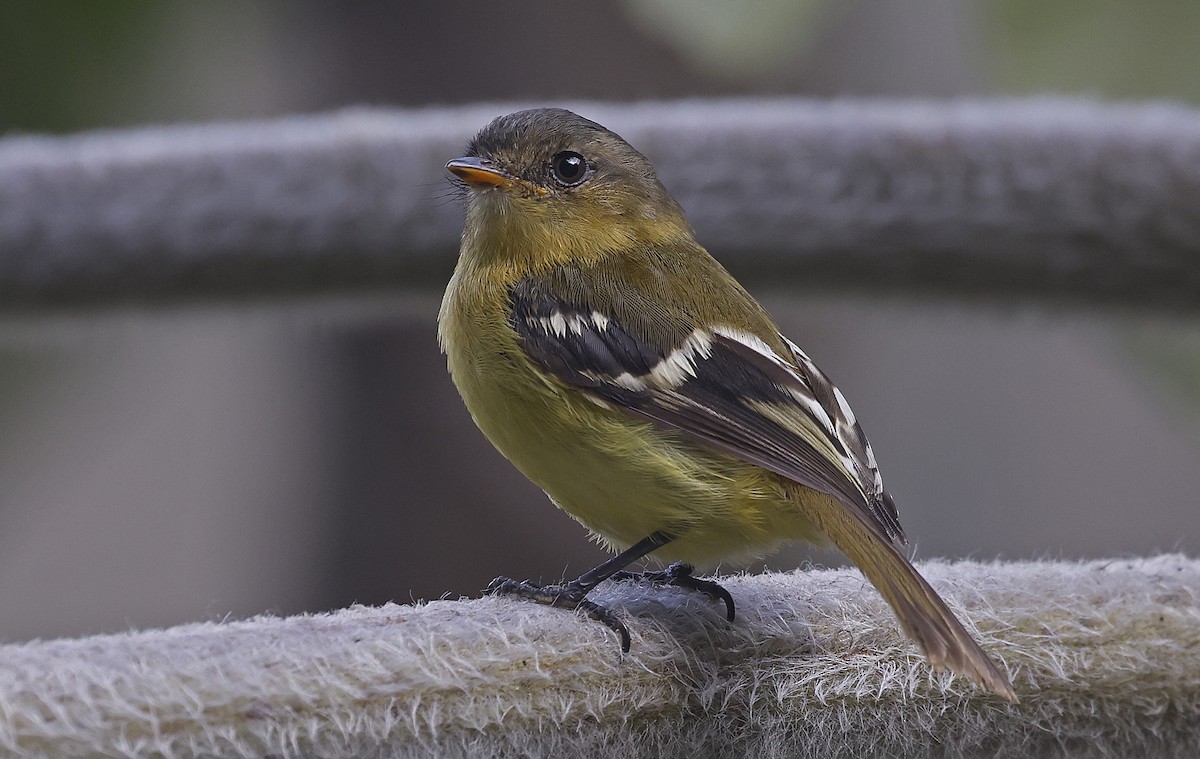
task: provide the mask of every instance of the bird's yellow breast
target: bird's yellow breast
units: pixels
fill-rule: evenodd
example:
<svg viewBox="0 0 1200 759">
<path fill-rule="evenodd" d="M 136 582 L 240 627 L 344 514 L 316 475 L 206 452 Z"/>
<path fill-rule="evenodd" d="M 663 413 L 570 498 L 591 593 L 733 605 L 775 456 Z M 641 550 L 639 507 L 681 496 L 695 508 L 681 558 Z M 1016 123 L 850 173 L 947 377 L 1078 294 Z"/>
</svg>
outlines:
<svg viewBox="0 0 1200 759">
<path fill-rule="evenodd" d="M 509 321 L 507 283 L 502 271 L 460 262 L 445 295 L 439 318 L 439 335 L 452 377 L 475 422 L 497 449 L 559 506 L 614 548 L 623 549 L 659 530 L 678 537 L 654 555 L 662 560 L 683 560 L 700 565 L 764 554 L 784 540 L 816 539 L 816 531 L 795 506 L 798 487 L 758 467 L 697 445 L 605 405 L 539 371 L 525 354 Z"/>
</svg>

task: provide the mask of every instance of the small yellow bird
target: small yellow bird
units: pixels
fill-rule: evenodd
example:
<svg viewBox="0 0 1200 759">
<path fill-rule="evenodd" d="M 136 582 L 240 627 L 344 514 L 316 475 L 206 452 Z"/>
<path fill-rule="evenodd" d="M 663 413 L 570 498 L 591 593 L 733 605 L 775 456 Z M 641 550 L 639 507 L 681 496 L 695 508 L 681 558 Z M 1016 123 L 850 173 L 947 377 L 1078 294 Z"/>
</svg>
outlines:
<svg viewBox="0 0 1200 759">
<path fill-rule="evenodd" d="M 733 619 L 733 598 L 715 582 L 693 577 L 691 565 L 765 555 L 787 540 L 831 541 L 864 571 L 935 668 L 950 668 L 1005 699 L 1016 700 L 1011 684 L 895 546 L 906 542 L 892 498 L 884 487 L 872 449 L 844 396 L 799 347 L 784 337 L 765 310 L 695 240 L 681 208 L 659 181 L 650 162 L 616 134 L 565 109 L 534 109 L 499 117 L 486 126 L 446 168 L 470 191 L 459 259 L 439 311 L 439 339 L 453 380 L 476 423 L 493 444 L 554 502 L 620 554 L 572 582 L 545 586 L 498 577 L 488 592 L 515 594 L 557 607 L 582 610 L 617 631 L 628 651 L 629 633 L 614 613 L 585 598 L 604 579 L 631 577 L 623 568 L 646 555 L 678 563 L 646 579 L 692 588 L 724 601 Z"/>
</svg>

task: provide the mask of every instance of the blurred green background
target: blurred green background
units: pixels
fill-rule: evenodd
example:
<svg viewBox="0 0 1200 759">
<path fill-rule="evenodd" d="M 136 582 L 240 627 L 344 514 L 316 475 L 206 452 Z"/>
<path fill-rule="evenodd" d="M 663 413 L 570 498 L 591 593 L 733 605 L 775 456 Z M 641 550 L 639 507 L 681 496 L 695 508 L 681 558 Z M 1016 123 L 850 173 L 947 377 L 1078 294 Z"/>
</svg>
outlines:
<svg viewBox="0 0 1200 759">
<path fill-rule="evenodd" d="M 0 317 L 0 641 L 89 633 L 269 611 L 282 613 L 478 592 L 496 573 L 552 579 L 578 574 L 603 557 L 582 531 L 511 470 L 473 428 L 448 379 L 433 336 L 437 292 L 350 309 L 207 301 Z M 825 97 L 958 97 L 1041 94 L 1195 103 L 1200 96 L 1200 4 L 1184 0 L 1105 4 L 1071 0 L 778 0 L 752 3 L 616 0 L 581 3 L 205 2 L 81 1 L 0 3 L 0 133 L 59 133 L 147 124 L 262 118 L 365 104 L 403 107 L 482 101 L 616 100 L 774 94 Z M 1200 325 L 1188 315 L 1059 306 L 773 289 L 753 286 L 783 326 L 841 385 L 865 424 L 919 556 L 1098 557 L 1200 549 Z M 795 546 L 770 561 L 778 569 L 838 557 Z"/>
</svg>

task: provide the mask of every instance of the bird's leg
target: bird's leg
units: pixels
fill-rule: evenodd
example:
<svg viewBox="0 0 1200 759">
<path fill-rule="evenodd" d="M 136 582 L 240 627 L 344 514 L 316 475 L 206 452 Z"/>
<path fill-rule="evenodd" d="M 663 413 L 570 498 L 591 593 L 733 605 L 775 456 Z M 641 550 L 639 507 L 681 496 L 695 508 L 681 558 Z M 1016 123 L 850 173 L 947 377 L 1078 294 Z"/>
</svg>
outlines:
<svg viewBox="0 0 1200 759">
<path fill-rule="evenodd" d="M 701 592 L 713 600 L 724 602 L 727 612 L 727 620 L 733 622 L 735 615 L 734 600 L 729 592 L 718 583 L 694 576 L 694 567 L 683 562 L 676 562 L 665 569 L 654 571 L 632 572 L 622 570 L 612 574 L 611 579 L 618 581 L 640 581 L 662 586 L 673 586 Z"/>
<path fill-rule="evenodd" d="M 656 532 L 609 560 L 569 582 L 551 585 L 541 585 L 528 581 L 518 581 L 505 577 L 498 577 L 490 583 L 484 593 L 495 595 L 514 595 L 554 607 L 585 611 L 591 618 L 606 625 L 620 636 L 622 652 L 629 653 L 631 642 L 629 632 L 624 623 L 610 610 L 585 598 L 598 584 L 620 572 L 625 567 L 671 541 L 674 537 L 661 532 Z"/>
</svg>

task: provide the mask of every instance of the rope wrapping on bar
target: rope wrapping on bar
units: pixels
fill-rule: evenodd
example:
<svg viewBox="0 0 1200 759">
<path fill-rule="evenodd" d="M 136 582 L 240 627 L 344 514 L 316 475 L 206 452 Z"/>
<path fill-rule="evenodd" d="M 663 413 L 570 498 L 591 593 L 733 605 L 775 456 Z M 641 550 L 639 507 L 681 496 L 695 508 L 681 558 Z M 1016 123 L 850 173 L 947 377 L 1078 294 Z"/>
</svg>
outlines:
<svg viewBox="0 0 1200 759">
<path fill-rule="evenodd" d="M 626 583 L 601 585 L 597 599 L 625 611 L 634 637 L 632 653 L 622 657 L 611 631 L 579 615 L 509 598 L 441 601 L 415 606 L 354 607 L 329 614 L 188 625 L 165 630 L 0 646 L 0 752 L 49 756 L 543 756 L 859 756 L 863 755 L 1110 756 L 1194 756 L 1200 744 L 1200 563 L 1176 554 L 1144 559 L 1082 562 L 922 563 L 920 568 L 978 638 L 1010 670 L 1021 703 L 1008 705 L 948 675 L 933 673 L 901 633 L 885 604 L 856 570 L 836 569 L 722 578 L 739 605 L 736 623 L 725 623 L 722 609 L 693 593 Z"/>
</svg>

